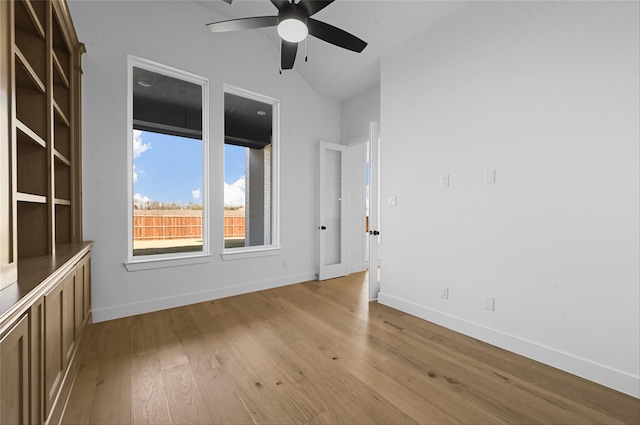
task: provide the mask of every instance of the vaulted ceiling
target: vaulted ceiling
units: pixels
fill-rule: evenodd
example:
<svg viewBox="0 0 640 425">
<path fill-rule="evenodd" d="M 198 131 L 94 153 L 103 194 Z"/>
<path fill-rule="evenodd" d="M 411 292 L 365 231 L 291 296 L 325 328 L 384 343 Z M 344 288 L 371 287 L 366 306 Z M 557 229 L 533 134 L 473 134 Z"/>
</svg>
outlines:
<svg viewBox="0 0 640 425">
<path fill-rule="evenodd" d="M 300 43 L 298 54 L 294 67 L 317 93 L 342 102 L 380 83 L 380 57 L 387 50 L 396 47 L 444 17 L 464 6 L 465 1 L 393 0 L 338 0 L 316 14 L 314 18 L 345 30 L 368 42 L 368 46 L 359 54 L 333 46 L 313 37 L 308 37 L 306 48 L 308 62 L 304 62 L 305 50 L 305 42 Z M 277 15 L 277 8 L 268 0 L 233 0 L 231 4 L 224 0 L 193 0 L 205 7 L 229 19 L 257 16 L 270 16 Z M 272 40 L 275 54 L 279 55 L 280 43 L 275 27 L 250 31 L 259 31 Z M 218 21 L 216 14 L 212 14 L 211 22 Z M 212 32 L 212 37 L 219 35 Z"/>
</svg>

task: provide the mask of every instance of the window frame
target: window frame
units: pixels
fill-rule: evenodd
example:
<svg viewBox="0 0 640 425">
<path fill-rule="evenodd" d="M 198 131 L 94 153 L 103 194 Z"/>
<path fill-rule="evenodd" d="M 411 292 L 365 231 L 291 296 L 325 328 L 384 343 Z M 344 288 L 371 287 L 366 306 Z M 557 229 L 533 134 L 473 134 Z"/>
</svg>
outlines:
<svg viewBox="0 0 640 425">
<path fill-rule="evenodd" d="M 271 229 L 271 244 L 245 247 L 229 248 L 225 248 L 224 235 L 224 231 L 222 233 L 222 239 L 220 242 L 222 250 L 221 255 L 223 260 L 232 260 L 277 255 L 281 252 L 280 239 L 280 125 L 280 102 L 278 99 L 228 84 L 224 84 L 223 89 L 223 112 L 224 110 L 224 94 L 228 93 L 272 105 L 272 129 L 271 152 L 271 203 L 270 207 Z M 223 155 L 223 161 L 222 182 L 224 187 L 224 169 L 226 166 Z M 224 217 L 222 218 L 221 229 L 225 229 L 224 228 Z M 223 130 L 223 147 L 224 145 L 224 132 Z M 223 209 L 224 207 L 224 192 L 223 194 Z"/>
<path fill-rule="evenodd" d="M 210 261 L 210 228 L 209 223 L 210 209 L 209 171 L 209 80 L 204 77 L 166 65 L 131 55 L 128 55 L 127 62 L 127 169 L 127 222 L 128 228 L 127 235 L 127 260 L 124 264 L 128 271 L 133 271 L 201 263 Z M 133 152 L 133 71 L 134 67 L 165 75 L 201 86 L 202 90 L 202 154 L 203 158 L 202 189 L 202 203 L 203 209 L 202 228 L 203 245 L 201 251 L 133 256 L 133 167 L 134 163 Z"/>
</svg>

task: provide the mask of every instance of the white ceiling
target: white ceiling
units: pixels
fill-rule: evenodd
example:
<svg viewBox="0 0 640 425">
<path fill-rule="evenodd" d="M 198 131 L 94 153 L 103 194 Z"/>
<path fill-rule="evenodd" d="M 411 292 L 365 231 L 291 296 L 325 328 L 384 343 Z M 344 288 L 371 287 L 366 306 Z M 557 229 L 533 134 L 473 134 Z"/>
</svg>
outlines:
<svg viewBox="0 0 640 425">
<path fill-rule="evenodd" d="M 366 41 L 368 45 L 362 53 L 358 54 L 326 43 L 313 37 L 308 37 L 308 62 L 304 63 L 304 42 L 300 45 L 294 67 L 313 88 L 318 93 L 342 102 L 380 83 L 380 57 L 387 50 L 397 46 L 434 23 L 463 6 L 468 2 L 455 0 L 441 1 L 419 0 L 338 0 L 316 14 L 314 18 L 345 30 Z M 236 0 L 230 5 L 222 0 L 193 0 L 198 3 L 230 19 L 254 16 L 276 16 L 278 12 L 270 0 Z M 274 27 L 252 31 L 261 31 L 271 39 L 276 48 L 275 53 L 279 54 L 280 40 Z M 212 22 L 218 20 L 213 17 Z"/>
</svg>

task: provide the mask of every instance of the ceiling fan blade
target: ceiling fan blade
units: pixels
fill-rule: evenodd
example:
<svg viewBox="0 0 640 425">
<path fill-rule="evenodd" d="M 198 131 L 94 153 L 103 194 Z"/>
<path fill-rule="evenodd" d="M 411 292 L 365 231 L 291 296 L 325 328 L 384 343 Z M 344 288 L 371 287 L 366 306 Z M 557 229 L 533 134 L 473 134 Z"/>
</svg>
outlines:
<svg viewBox="0 0 640 425">
<path fill-rule="evenodd" d="M 308 18 L 307 25 L 310 34 L 324 41 L 349 50 L 360 53 L 367 45 L 367 43 L 359 38 L 343 30 L 326 23 L 310 18 Z"/>
<path fill-rule="evenodd" d="M 282 40 L 281 43 L 281 69 L 284 70 L 288 69 L 292 69 L 294 64 L 297 52 L 298 47 L 298 43 L 293 43 Z"/>
<path fill-rule="evenodd" d="M 336 0 L 301 0 L 300 3 L 306 10 L 309 17 L 316 13 L 323 9 L 335 1 Z"/>
<path fill-rule="evenodd" d="M 274 26 L 278 25 L 278 16 L 263 16 L 259 17 L 252 17 L 229 20 L 218 22 L 210 23 L 206 25 L 211 32 L 224 32 L 241 30 L 254 29 Z"/>
<path fill-rule="evenodd" d="M 271 1 L 278 9 L 279 10 L 285 5 L 289 3 L 289 1 L 287 0 L 271 0 Z"/>
</svg>

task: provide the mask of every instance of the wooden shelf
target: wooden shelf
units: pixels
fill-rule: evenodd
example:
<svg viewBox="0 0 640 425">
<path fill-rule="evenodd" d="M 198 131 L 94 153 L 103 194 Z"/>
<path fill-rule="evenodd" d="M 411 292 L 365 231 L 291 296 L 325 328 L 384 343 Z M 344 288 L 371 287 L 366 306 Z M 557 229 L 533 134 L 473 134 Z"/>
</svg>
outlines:
<svg viewBox="0 0 640 425">
<path fill-rule="evenodd" d="M 62 124 L 56 124 L 54 127 L 54 145 L 55 151 L 59 153 L 60 157 L 70 160 L 71 158 L 71 136 L 70 127 Z"/>
<path fill-rule="evenodd" d="M 15 1 L 15 22 L 16 30 L 28 32 L 31 32 L 43 39 L 46 38 L 44 26 L 42 22 L 46 21 L 46 3 L 39 0 L 33 2 L 29 0 Z"/>
<path fill-rule="evenodd" d="M 71 242 L 72 238 L 72 224 L 70 201 L 60 200 L 56 199 L 55 212 L 55 243 L 58 244 Z"/>
<path fill-rule="evenodd" d="M 38 89 L 32 89 L 20 86 L 16 86 L 15 91 L 15 95 L 16 101 L 15 105 L 16 111 L 16 119 L 38 136 L 38 138 L 46 142 L 48 139 L 47 119 L 43 120 L 42 117 L 47 115 L 47 96 Z"/>
<path fill-rule="evenodd" d="M 45 196 L 37 195 L 26 193 L 18 192 L 16 197 L 18 202 L 26 202 L 31 203 L 46 204 L 47 202 L 47 197 Z"/>
<path fill-rule="evenodd" d="M 23 123 L 19 120 L 16 120 L 16 127 L 18 131 L 17 137 L 20 139 L 20 132 L 29 139 L 35 143 L 39 145 L 44 148 L 46 148 L 46 144 L 44 140 L 40 136 L 30 129 L 27 125 Z"/>
<path fill-rule="evenodd" d="M 56 150 L 54 150 L 54 156 L 56 160 L 66 165 L 67 166 L 71 166 L 71 164 L 70 160 L 66 158 L 66 157 Z"/>
<path fill-rule="evenodd" d="M 56 72 L 54 74 L 54 83 L 62 85 L 67 88 L 70 88 L 69 80 L 67 76 L 55 51 L 54 50 L 53 55 L 54 68 Z"/>
<path fill-rule="evenodd" d="M 65 113 L 60 107 L 56 101 L 54 99 L 53 105 L 55 113 L 55 120 L 56 124 L 62 124 L 68 127 L 70 127 L 70 123 L 69 119 Z"/>
<path fill-rule="evenodd" d="M 69 121 L 71 104 L 70 99 L 70 91 L 63 86 L 55 84 L 53 87 L 54 96 L 53 97 L 56 106 L 61 114 L 64 118 L 56 123 L 66 125 L 68 126 L 67 122 Z"/>
<path fill-rule="evenodd" d="M 45 85 L 18 46 L 15 46 L 16 64 L 21 65 L 24 72 L 16 72 L 16 85 L 23 87 L 41 90 L 42 94 L 46 93 Z"/>
<path fill-rule="evenodd" d="M 54 204 L 56 205 L 60 205 L 69 206 L 71 205 L 71 201 L 70 200 L 62 199 L 55 198 L 54 200 Z"/>
<path fill-rule="evenodd" d="M 57 160 L 54 165 L 54 174 L 55 198 L 64 199 L 71 199 L 71 170 L 70 166 Z"/>
<path fill-rule="evenodd" d="M 72 49 L 63 33 L 62 28 L 64 27 L 55 9 L 54 8 L 52 23 L 52 33 L 53 53 L 58 61 L 62 73 L 67 76 L 70 75 L 70 68 L 71 70 L 70 60 Z"/>
<path fill-rule="evenodd" d="M 30 138 L 18 133 L 16 146 L 17 160 L 17 191 L 23 193 L 47 197 L 49 191 L 48 178 L 48 151 L 40 144 L 35 142 Z"/>
</svg>

